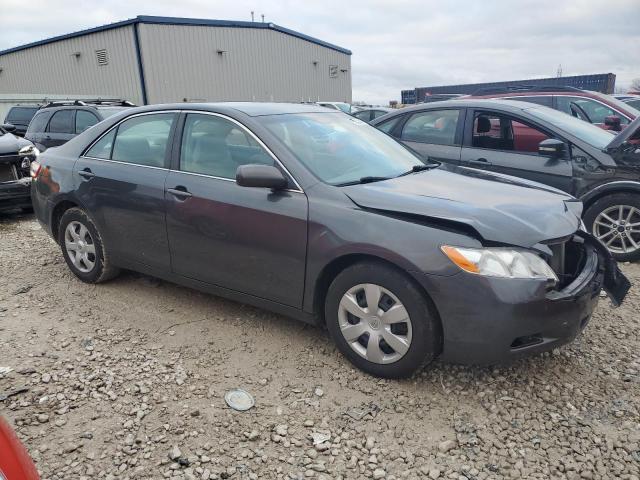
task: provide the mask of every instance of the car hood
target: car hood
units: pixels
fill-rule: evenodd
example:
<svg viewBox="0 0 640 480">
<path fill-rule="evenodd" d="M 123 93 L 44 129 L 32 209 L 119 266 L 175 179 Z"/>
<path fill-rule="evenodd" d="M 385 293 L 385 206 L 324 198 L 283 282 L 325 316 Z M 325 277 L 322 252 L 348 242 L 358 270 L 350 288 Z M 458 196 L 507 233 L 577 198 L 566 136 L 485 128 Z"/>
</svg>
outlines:
<svg viewBox="0 0 640 480">
<path fill-rule="evenodd" d="M 346 195 L 360 207 L 390 214 L 402 214 L 442 223 L 470 227 L 486 241 L 528 248 L 545 241 L 565 237 L 579 229 L 582 204 L 571 196 L 555 188 L 505 175 L 495 174 L 467 168 L 445 166 L 435 169 L 379 182 L 343 187 Z"/>
<path fill-rule="evenodd" d="M 1 135 L 0 136 L 0 156 L 5 155 L 10 155 L 17 154 L 20 148 L 32 144 L 28 140 L 18 137 L 10 133 L 6 133 Z"/>
<path fill-rule="evenodd" d="M 637 117 L 619 133 L 612 140 L 605 149 L 606 151 L 618 148 L 625 142 L 631 138 L 640 128 L 640 117 Z"/>
</svg>

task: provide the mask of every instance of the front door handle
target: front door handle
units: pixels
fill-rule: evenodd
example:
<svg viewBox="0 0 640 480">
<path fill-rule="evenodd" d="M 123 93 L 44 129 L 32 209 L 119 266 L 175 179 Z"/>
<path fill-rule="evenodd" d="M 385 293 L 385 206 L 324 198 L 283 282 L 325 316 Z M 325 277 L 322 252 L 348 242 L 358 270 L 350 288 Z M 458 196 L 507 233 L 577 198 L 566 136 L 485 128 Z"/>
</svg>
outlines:
<svg viewBox="0 0 640 480">
<path fill-rule="evenodd" d="M 472 164 L 482 166 L 489 166 L 493 164 L 490 162 L 485 158 L 479 158 L 475 160 L 470 160 L 469 163 Z"/>
<path fill-rule="evenodd" d="M 173 195 L 179 199 L 183 199 L 183 200 L 192 196 L 192 194 L 186 190 L 186 188 L 182 186 L 178 186 L 174 188 L 169 188 L 168 187 L 167 192 Z"/>
<path fill-rule="evenodd" d="M 78 172 L 79 175 L 87 180 L 95 177 L 96 175 L 88 168 L 86 168 Z"/>
</svg>

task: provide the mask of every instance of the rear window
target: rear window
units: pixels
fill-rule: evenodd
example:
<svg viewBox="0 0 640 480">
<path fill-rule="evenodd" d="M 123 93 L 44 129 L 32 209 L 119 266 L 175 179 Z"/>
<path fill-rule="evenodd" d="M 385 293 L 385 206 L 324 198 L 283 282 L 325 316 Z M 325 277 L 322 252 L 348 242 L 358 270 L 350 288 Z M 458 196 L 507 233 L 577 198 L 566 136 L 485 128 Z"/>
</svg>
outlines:
<svg viewBox="0 0 640 480">
<path fill-rule="evenodd" d="M 49 118 L 49 114 L 45 111 L 41 111 L 35 115 L 29 124 L 28 133 L 39 132 L 44 132 Z"/>
<path fill-rule="evenodd" d="M 28 124 L 31 119 L 39 108 L 35 107 L 13 107 L 8 113 L 6 119 L 9 123 L 14 122 L 22 124 Z"/>
</svg>

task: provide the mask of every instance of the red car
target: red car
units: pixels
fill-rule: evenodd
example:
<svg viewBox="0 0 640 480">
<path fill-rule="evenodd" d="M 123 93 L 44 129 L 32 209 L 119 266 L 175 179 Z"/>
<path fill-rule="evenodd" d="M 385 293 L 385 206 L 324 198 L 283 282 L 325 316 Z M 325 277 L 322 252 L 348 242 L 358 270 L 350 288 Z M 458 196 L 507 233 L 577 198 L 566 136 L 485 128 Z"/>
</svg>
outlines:
<svg viewBox="0 0 640 480">
<path fill-rule="evenodd" d="M 0 480 L 39 480 L 39 476 L 36 468 L 23 445 L 20 442 L 8 423 L 0 415 Z"/>
<path fill-rule="evenodd" d="M 583 90 L 571 87 L 557 87 L 513 86 L 515 87 L 483 88 L 464 98 L 510 99 L 539 104 L 559 110 L 608 130 L 620 131 L 624 128 L 640 114 L 636 108 L 611 96 L 597 92 Z"/>
</svg>

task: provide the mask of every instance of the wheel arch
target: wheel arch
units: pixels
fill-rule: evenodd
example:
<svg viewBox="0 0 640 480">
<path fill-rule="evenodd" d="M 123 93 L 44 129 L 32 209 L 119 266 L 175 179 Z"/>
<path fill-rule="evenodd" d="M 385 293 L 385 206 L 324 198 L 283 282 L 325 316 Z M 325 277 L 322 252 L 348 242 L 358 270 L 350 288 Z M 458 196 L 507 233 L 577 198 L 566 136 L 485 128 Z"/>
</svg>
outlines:
<svg viewBox="0 0 640 480">
<path fill-rule="evenodd" d="M 412 272 L 405 269 L 399 265 L 383 257 L 368 253 L 348 253 L 335 258 L 332 261 L 325 265 L 318 276 L 314 286 L 313 303 L 313 311 L 317 319 L 319 324 L 324 326 L 326 323 L 324 312 L 326 297 L 329 287 L 338 274 L 347 268 L 358 263 L 368 262 L 381 264 L 391 268 L 407 276 L 414 286 L 425 295 L 432 307 L 441 331 L 443 327 L 439 312 L 433 299 L 429 293 Z"/>
<path fill-rule="evenodd" d="M 56 203 L 51 212 L 51 218 L 50 222 L 51 228 L 51 233 L 55 241 L 58 242 L 59 240 L 59 228 L 62 217 L 67 210 L 77 207 L 81 208 L 79 204 L 71 199 L 65 198 Z"/>
<path fill-rule="evenodd" d="M 584 204 L 583 213 L 597 201 L 606 196 L 621 193 L 628 193 L 640 196 L 640 182 L 628 181 L 620 181 L 618 182 L 612 182 L 599 186 L 579 197 L 579 198 Z"/>
</svg>

